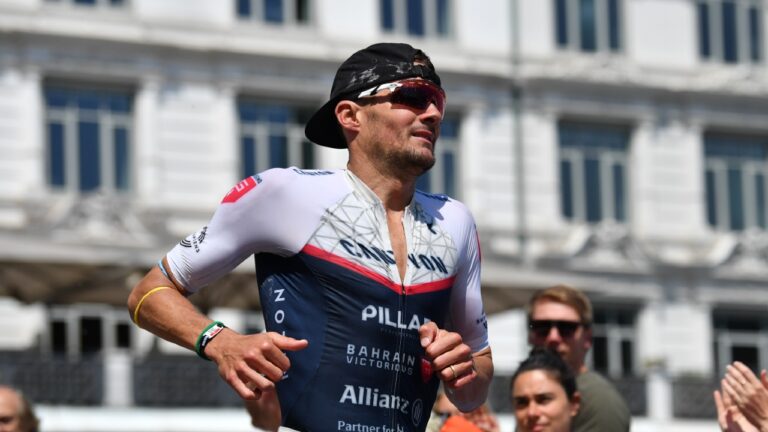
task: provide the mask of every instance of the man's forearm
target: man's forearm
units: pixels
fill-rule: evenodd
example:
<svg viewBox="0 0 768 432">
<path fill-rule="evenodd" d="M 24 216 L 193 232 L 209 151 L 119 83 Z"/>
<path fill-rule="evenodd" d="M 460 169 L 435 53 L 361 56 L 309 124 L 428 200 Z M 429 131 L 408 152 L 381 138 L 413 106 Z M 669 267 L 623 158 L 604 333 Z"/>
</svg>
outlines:
<svg viewBox="0 0 768 432">
<path fill-rule="evenodd" d="M 164 339 L 189 349 L 194 349 L 195 341 L 201 330 L 210 320 L 199 312 L 178 290 L 173 282 L 163 275 L 163 273 L 155 266 L 137 285 L 130 294 L 128 301 L 128 308 L 131 316 L 136 318 L 136 324 L 142 328 Z M 153 289 L 167 285 L 170 289 L 157 291 L 150 293 Z"/>
</svg>

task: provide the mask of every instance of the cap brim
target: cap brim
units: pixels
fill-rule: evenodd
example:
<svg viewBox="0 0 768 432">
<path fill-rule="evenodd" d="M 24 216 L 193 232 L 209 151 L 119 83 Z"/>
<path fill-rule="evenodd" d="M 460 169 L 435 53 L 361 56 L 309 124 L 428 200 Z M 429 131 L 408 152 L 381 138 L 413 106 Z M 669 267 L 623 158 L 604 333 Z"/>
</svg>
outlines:
<svg viewBox="0 0 768 432">
<path fill-rule="evenodd" d="M 335 109 L 338 99 L 331 99 L 313 114 L 307 123 L 305 129 L 305 135 L 310 141 L 323 146 L 340 149 L 347 148 L 346 140 L 337 121 L 335 114 Z"/>
</svg>

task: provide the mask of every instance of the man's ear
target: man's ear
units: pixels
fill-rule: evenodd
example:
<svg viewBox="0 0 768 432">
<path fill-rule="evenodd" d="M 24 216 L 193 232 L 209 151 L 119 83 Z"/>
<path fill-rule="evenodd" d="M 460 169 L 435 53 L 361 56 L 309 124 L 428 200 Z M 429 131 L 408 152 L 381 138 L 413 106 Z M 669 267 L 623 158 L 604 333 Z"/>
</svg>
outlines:
<svg viewBox="0 0 768 432">
<path fill-rule="evenodd" d="M 591 326 L 584 328 L 584 342 L 586 351 L 587 351 L 592 348 L 593 342 L 593 337 L 592 326 Z"/>
<path fill-rule="evenodd" d="M 360 106 L 352 101 L 346 100 L 342 100 L 335 106 L 335 115 L 339 124 L 342 129 L 342 131 L 356 133 L 360 131 L 360 123 L 357 116 Z"/>
</svg>

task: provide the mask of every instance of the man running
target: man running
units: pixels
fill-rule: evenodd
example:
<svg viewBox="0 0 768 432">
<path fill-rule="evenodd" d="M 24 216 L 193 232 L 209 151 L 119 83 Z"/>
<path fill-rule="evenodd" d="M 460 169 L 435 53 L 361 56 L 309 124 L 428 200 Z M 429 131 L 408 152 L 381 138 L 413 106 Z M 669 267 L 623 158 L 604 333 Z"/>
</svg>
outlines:
<svg viewBox="0 0 768 432">
<path fill-rule="evenodd" d="M 464 205 L 448 197 L 415 191 L 416 179 L 435 164 L 434 150 L 445 108 L 445 94 L 433 64 L 424 52 L 405 44 L 380 43 L 356 52 L 338 68 L 329 101 L 314 114 L 306 126 L 306 137 L 323 146 L 349 149 L 347 170 L 272 169 L 245 179 L 226 195 L 208 225 L 176 246 L 133 290 L 127 303 L 136 324 L 217 363 L 220 375 L 247 401 L 277 389 L 284 426 L 300 430 L 383 431 L 424 431 L 440 380 L 453 404 L 466 412 L 485 401 L 493 370 L 480 291 L 480 252 L 474 219 Z M 186 297 L 225 274 L 253 254 L 267 332 L 244 336 L 199 313 Z"/>
</svg>

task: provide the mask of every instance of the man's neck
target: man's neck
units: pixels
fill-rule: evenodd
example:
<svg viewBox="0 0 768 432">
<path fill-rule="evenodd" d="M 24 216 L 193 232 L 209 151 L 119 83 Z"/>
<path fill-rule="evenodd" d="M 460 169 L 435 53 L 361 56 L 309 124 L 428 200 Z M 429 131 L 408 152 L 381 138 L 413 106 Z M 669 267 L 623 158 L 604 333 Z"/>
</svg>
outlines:
<svg viewBox="0 0 768 432">
<path fill-rule="evenodd" d="M 356 163 L 351 159 L 348 164 L 348 169 L 364 183 L 381 201 L 386 211 L 401 211 L 411 202 L 415 189 L 416 178 L 407 177 L 403 178 L 385 172 L 374 165 L 369 163 Z"/>
</svg>

